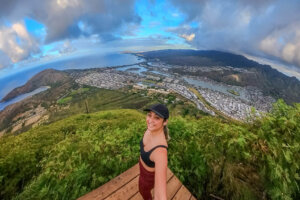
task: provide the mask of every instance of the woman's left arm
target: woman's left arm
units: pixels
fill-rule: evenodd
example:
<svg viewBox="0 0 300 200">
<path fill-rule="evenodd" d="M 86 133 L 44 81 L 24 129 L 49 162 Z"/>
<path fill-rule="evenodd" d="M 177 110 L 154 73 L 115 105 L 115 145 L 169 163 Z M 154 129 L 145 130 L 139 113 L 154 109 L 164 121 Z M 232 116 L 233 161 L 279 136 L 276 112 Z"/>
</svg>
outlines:
<svg viewBox="0 0 300 200">
<path fill-rule="evenodd" d="M 167 150 L 164 148 L 158 148 L 151 154 L 153 155 L 153 159 L 155 163 L 155 176 L 154 195 L 154 199 L 157 200 L 166 200 L 167 198 L 167 191 L 166 187 L 167 183 L 167 167 L 168 163 L 167 154 Z"/>
</svg>

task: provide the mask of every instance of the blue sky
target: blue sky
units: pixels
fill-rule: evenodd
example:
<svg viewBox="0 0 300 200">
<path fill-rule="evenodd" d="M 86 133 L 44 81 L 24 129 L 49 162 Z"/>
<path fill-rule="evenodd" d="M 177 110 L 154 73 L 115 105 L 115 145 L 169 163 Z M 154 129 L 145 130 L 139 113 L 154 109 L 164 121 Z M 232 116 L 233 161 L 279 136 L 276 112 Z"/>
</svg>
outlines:
<svg viewBox="0 0 300 200">
<path fill-rule="evenodd" d="M 14 0 L 8 1 L 0 0 L 1 5 L 0 10 L 0 78 L 11 73 L 41 64 L 69 57 L 74 57 L 86 53 L 130 50 L 131 51 L 142 51 L 171 48 L 222 50 L 244 55 L 257 60 L 268 63 L 279 70 L 289 75 L 293 75 L 300 78 L 300 0 L 262 0 L 258 1 L 236 0 L 223 1 L 219 0 L 122 0 L 47 0 L 43 1 L 27 0 L 25 5 L 22 0 Z"/>
</svg>

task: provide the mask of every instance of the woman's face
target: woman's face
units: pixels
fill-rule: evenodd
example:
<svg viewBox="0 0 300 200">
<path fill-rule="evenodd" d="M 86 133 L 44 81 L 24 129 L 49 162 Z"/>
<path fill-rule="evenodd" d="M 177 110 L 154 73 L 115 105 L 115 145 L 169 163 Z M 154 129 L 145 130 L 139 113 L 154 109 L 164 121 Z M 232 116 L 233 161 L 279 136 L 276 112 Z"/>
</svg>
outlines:
<svg viewBox="0 0 300 200">
<path fill-rule="evenodd" d="M 166 121 L 155 113 L 151 111 L 147 113 L 146 121 L 147 123 L 147 127 L 149 131 L 157 131 L 163 128 L 163 126 L 167 124 L 167 119 Z"/>
</svg>

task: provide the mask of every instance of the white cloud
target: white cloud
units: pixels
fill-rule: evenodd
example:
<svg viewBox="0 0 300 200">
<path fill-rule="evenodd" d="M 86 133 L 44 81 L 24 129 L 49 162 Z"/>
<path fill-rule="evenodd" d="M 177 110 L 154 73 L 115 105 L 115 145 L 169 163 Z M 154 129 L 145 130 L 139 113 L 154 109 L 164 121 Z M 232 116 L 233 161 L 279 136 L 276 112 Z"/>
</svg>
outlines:
<svg viewBox="0 0 300 200">
<path fill-rule="evenodd" d="M 61 8 L 64 9 L 68 7 L 76 7 L 81 4 L 80 3 L 78 0 L 56 0 L 56 4 Z"/>
<path fill-rule="evenodd" d="M 135 13 L 135 0 L 91 0 L 87 1 L 79 0 L 49 0 L 45 1 L 33 0 L 27 0 L 26 4 L 20 0 L 11 0 L 8 2 L 2 3 L 6 5 L 0 7 L 0 18 L 3 17 L 9 21 L 14 21 L 22 19 L 29 16 L 33 19 L 45 25 L 47 34 L 45 40 L 47 44 L 52 42 L 66 39 L 77 38 L 83 35 L 85 36 L 89 36 L 93 34 L 98 34 L 105 39 L 114 39 L 113 35 L 121 29 L 123 32 L 129 23 L 139 24 L 141 20 L 139 16 Z"/>
<path fill-rule="evenodd" d="M 72 44 L 70 41 L 71 40 L 66 40 L 63 44 L 59 51 L 61 55 L 62 54 L 68 54 L 72 53 L 76 51 L 76 49 Z"/>
<path fill-rule="evenodd" d="M 286 61 L 291 62 L 294 60 L 295 54 L 296 49 L 297 49 L 295 44 L 288 43 L 283 49 L 282 53 L 283 55 L 283 57 Z"/>
<path fill-rule="evenodd" d="M 290 63 L 294 65 L 300 66 L 300 27 L 299 29 L 300 23 L 295 23 L 297 24 L 292 24 L 290 25 L 274 31 L 260 42 L 260 48 L 265 54 L 279 58 L 288 63 Z"/>
<path fill-rule="evenodd" d="M 140 23 L 141 19 L 135 12 L 135 0 L 91 0 L 87 1 L 79 0 L 49 0 L 45 1 L 35 0 L 26 0 L 26 4 L 21 0 L 12 0 L 4 2 L 0 0 L 0 50 L 4 53 L 15 63 L 28 58 L 33 54 L 39 51 L 39 45 L 51 44 L 58 41 L 70 40 L 83 38 L 89 38 L 96 34 L 100 42 L 105 42 L 120 39 L 120 35 L 133 34 L 136 26 Z M 38 35 L 40 38 L 34 38 L 28 31 L 22 22 L 26 18 L 30 18 L 45 26 L 44 31 Z M 63 53 L 74 51 L 74 48 L 70 46 L 57 50 Z"/>
<path fill-rule="evenodd" d="M 0 50 L 6 54 L 10 59 L 13 63 L 15 63 L 19 61 L 28 57 L 29 57 L 30 53 L 33 52 L 38 52 L 39 50 L 37 41 L 33 37 L 29 35 L 27 30 L 23 23 L 19 22 L 18 22 L 9 27 L 4 27 L 0 28 Z"/>
<path fill-rule="evenodd" d="M 190 42 L 191 41 L 195 38 L 195 34 L 193 33 L 191 34 L 184 34 L 178 35 L 181 37 L 185 39 Z"/>
<path fill-rule="evenodd" d="M 212 49 L 230 51 L 243 54 L 250 54 L 254 56 L 261 56 L 268 58 L 276 59 L 291 65 L 297 65 L 300 69 L 300 38 L 299 34 L 300 26 L 300 0 L 252 0 L 254 1 L 242 0 L 238 1 L 232 0 L 223 1 L 219 0 L 169 0 L 186 18 L 181 27 L 170 31 L 175 32 L 179 35 L 195 33 L 195 38 L 188 43 L 199 49 Z M 200 26 L 192 30 L 183 27 L 183 24 L 189 24 L 193 22 L 198 23 Z"/>
<path fill-rule="evenodd" d="M 260 43 L 260 49 L 265 52 L 269 54 L 271 54 L 275 56 L 279 56 L 280 53 L 279 48 L 280 45 L 278 41 L 277 37 L 271 36 L 267 36 L 267 37 L 263 39 Z"/>
</svg>

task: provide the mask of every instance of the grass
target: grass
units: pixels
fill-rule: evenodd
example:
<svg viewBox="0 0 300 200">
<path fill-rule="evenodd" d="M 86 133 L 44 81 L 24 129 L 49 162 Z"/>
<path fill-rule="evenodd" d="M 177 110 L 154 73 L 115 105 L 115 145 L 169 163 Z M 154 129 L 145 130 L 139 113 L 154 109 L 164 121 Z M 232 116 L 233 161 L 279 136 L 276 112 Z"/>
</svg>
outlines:
<svg viewBox="0 0 300 200">
<path fill-rule="evenodd" d="M 225 122 L 219 118 L 208 116 L 204 116 L 199 119 L 189 116 L 171 116 L 168 125 L 171 137 L 168 150 L 169 167 L 185 186 L 199 199 L 207 199 L 210 193 L 225 199 L 258 199 L 264 196 L 268 199 L 299 199 L 299 164 L 295 161 L 299 160 L 299 122 L 300 104 L 291 107 L 278 101 L 270 115 L 251 124 L 238 125 L 232 122 Z M 137 110 L 121 109 L 109 110 L 87 114 L 77 114 L 47 125 L 41 125 L 17 136 L 4 136 L 0 141 L 0 199 L 75 199 L 112 179 L 138 162 L 139 152 L 139 142 L 146 128 L 145 115 Z M 100 90 L 92 94 L 105 96 L 106 105 L 125 105 L 126 99 L 132 102 L 138 98 L 131 98 L 130 95 L 117 96 L 109 95 L 114 98 L 112 104 L 107 103 L 109 96 L 103 95 L 110 90 Z M 179 105 L 185 107 L 185 103 L 168 105 L 172 113 L 178 109 Z M 150 103 L 157 101 L 160 95 L 148 97 Z"/>
<path fill-rule="evenodd" d="M 65 104 L 71 101 L 72 99 L 72 97 L 70 96 L 68 97 L 66 97 L 58 100 L 57 103 L 61 105 Z"/>
<path fill-rule="evenodd" d="M 82 87 L 84 88 L 80 88 L 71 92 L 70 96 L 71 94 L 71 96 L 84 93 L 90 90 L 90 88 L 88 88 Z"/>
<path fill-rule="evenodd" d="M 234 90 L 226 90 L 230 93 L 234 95 L 239 96 L 241 95 L 236 91 Z"/>
<path fill-rule="evenodd" d="M 136 90 L 133 92 L 125 88 L 122 90 L 111 90 L 92 87 L 83 90 L 79 89 L 70 93 L 65 99 L 70 99 L 67 103 L 63 104 L 58 104 L 58 106 L 50 111 L 50 116 L 48 122 L 49 123 L 77 114 L 82 113 L 86 113 L 86 108 L 85 102 L 87 102 L 89 112 L 91 113 L 105 110 L 118 109 L 134 109 L 141 110 L 148 105 L 153 104 L 158 102 L 167 104 L 170 110 L 170 115 L 184 115 L 188 114 L 192 116 L 199 117 L 206 114 L 196 109 L 189 101 L 183 99 L 178 95 L 174 94 L 173 96 L 183 100 L 179 102 L 163 102 L 168 99 L 170 95 L 168 96 L 164 94 L 156 93 L 149 95 L 142 90 Z"/>
</svg>

